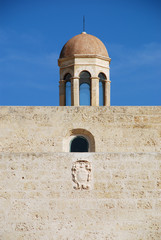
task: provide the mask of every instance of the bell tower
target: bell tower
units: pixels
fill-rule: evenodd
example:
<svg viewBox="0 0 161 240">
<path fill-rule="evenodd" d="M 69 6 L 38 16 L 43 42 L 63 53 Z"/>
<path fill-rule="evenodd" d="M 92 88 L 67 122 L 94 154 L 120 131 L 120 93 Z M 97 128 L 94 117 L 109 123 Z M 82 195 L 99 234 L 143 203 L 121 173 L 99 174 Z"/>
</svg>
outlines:
<svg viewBox="0 0 161 240">
<path fill-rule="evenodd" d="M 110 106 L 110 59 L 107 50 L 103 43 L 99 39 L 92 35 L 82 32 L 81 34 L 77 35 L 72 38 L 66 43 L 62 49 L 58 60 L 58 64 L 60 68 L 59 103 L 60 106 Z"/>
</svg>

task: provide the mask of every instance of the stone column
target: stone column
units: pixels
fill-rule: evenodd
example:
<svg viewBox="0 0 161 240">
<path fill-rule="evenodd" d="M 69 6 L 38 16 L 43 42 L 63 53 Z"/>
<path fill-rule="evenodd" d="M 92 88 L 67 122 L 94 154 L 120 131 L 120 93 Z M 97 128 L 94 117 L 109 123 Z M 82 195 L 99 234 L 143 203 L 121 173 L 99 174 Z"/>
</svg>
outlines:
<svg viewBox="0 0 161 240">
<path fill-rule="evenodd" d="M 97 77 L 91 77 L 91 106 L 99 106 L 99 78 Z"/>
<path fill-rule="evenodd" d="M 61 106 L 65 106 L 65 81 L 64 80 L 60 80 L 59 83 L 59 105 Z"/>
<path fill-rule="evenodd" d="M 78 77 L 74 77 L 72 78 L 71 79 L 71 105 L 74 106 L 79 106 L 79 79 Z"/>
<path fill-rule="evenodd" d="M 111 81 L 109 80 L 105 80 L 105 106 L 110 106 L 110 85 Z"/>
</svg>

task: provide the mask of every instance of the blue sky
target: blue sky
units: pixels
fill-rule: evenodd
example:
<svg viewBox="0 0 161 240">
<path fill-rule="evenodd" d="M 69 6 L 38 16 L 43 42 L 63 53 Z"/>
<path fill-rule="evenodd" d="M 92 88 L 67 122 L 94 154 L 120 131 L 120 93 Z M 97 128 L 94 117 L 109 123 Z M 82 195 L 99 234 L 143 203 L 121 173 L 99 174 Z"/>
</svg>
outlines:
<svg viewBox="0 0 161 240">
<path fill-rule="evenodd" d="M 82 32 L 82 19 L 84 14 L 86 18 L 86 32 L 96 36 L 101 39 L 107 48 L 111 59 L 111 105 L 161 105 L 161 0 L 155 0 L 85 0 L 78 1 L 30 0 L 0 0 L 0 105 L 40 105 L 59 106 L 59 69 L 57 65 L 57 60 L 62 47 L 70 38 Z"/>
</svg>

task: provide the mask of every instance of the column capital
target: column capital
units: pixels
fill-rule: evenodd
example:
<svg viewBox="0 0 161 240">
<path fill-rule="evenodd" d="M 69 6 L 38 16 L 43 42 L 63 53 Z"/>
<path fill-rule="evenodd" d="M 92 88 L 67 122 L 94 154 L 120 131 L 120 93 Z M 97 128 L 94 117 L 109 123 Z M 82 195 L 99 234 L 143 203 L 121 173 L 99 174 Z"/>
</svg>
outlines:
<svg viewBox="0 0 161 240">
<path fill-rule="evenodd" d="M 98 79 L 99 81 L 99 77 L 91 77 L 91 79 Z"/>
<path fill-rule="evenodd" d="M 71 77 L 71 80 L 75 79 L 79 79 L 79 77 Z"/>
<path fill-rule="evenodd" d="M 111 83 L 111 81 L 109 80 L 104 80 L 104 82 Z"/>
<path fill-rule="evenodd" d="M 67 83 L 63 80 L 60 80 L 59 83 L 59 87 L 64 86 L 65 88 L 65 83 Z"/>
</svg>

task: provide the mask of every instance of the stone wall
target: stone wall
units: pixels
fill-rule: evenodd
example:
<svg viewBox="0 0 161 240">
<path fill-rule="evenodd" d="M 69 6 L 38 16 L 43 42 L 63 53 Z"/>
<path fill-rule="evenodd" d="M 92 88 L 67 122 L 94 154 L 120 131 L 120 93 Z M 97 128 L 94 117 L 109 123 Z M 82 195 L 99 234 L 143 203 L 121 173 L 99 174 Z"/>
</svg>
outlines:
<svg viewBox="0 0 161 240">
<path fill-rule="evenodd" d="M 78 128 L 80 134 L 87 133 L 87 137 L 93 136 L 95 143 L 95 152 L 161 152 L 161 107 L 0 107 L 0 151 L 5 152 L 69 152 L 70 141 L 73 136 L 73 132 L 77 132 Z"/>
<path fill-rule="evenodd" d="M 160 198 L 161 190 L 161 154 L 157 153 L 75 153 L 2 153 L 0 156 L 0 167 L 1 171 L 0 178 L 0 240 L 69 240 L 138 240 L 160 240 L 161 232 L 161 202 Z M 84 160 L 82 168 L 76 167 L 75 161 Z M 37 124 L 43 123 L 44 120 L 50 123 L 51 119 L 38 120 L 39 115 L 37 112 Z M 25 123 L 31 118 L 31 114 L 26 114 Z M 22 115 L 16 114 L 18 120 L 22 122 Z M 26 112 L 28 108 L 21 108 Z M 85 178 L 89 175 L 88 179 Z"/>
</svg>

